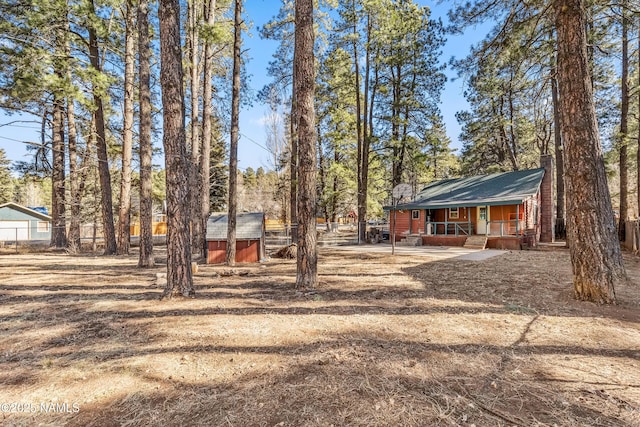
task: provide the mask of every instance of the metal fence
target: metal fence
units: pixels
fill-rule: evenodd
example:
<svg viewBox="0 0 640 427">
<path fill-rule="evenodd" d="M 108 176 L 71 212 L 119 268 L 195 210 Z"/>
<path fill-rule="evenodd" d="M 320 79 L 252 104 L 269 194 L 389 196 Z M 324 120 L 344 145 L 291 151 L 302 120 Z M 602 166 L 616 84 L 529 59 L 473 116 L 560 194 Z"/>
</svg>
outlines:
<svg viewBox="0 0 640 427">
<path fill-rule="evenodd" d="M 322 223 L 317 223 L 317 229 L 318 245 L 323 246 L 350 244 L 357 243 L 357 228 L 356 224 L 348 224 L 330 223 L 329 225 Z M 294 242 L 297 229 L 297 225 L 267 224 L 265 232 L 266 234 L 266 246 L 269 248 L 275 248 L 285 246 Z"/>
<path fill-rule="evenodd" d="M 47 237 L 49 232 L 39 232 L 38 235 L 44 237 L 32 237 L 32 234 L 31 227 L 25 227 L 21 226 L 15 227 L 2 226 L 0 229 L 0 252 L 18 252 L 22 249 L 47 247 L 50 243 L 50 237 Z"/>
<path fill-rule="evenodd" d="M 56 227 L 49 223 L 46 231 L 42 230 L 35 232 L 30 228 L 25 228 L 24 226 L 12 227 L 4 226 L 0 228 L 0 252 L 8 253 L 13 252 L 19 252 L 22 250 L 36 250 L 46 248 L 51 245 L 51 236 Z M 80 224 L 80 236 L 81 244 L 85 249 L 96 250 L 104 247 L 102 224 L 98 223 Z M 164 236 L 154 236 L 154 244 L 162 244 L 164 241 Z M 132 235 L 131 240 L 132 246 L 137 243 L 138 237 Z M 64 227 L 64 235 L 68 236 L 69 227 Z"/>
<path fill-rule="evenodd" d="M 43 249 L 49 247 L 51 243 L 50 232 L 47 238 L 34 239 L 30 238 L 30 234 L 21 227 L 1 227 L 0 232 L 0 253 L 19 252 L 26 249 Z M 337 245 L 357 243 L 357 224 L 344 224 L 332 223 L 328 224 L 317 224 L 318 245 Z M 294 237 L 297 230 L 297 225 L 268 224 L 265 231 L 267 248 L 277 248 L 288 245 L 295 241 Z M 98 250 L 104 247 L 102 223 L 91 224 L 80 225 L 80 236 L 82 248 L 90 250 Z M 166 244 L 166 235 L 154 235 L 154 244 Z M 131 246 L 136 246 L 139 240 L 139 236 L 131 235 Z M 53 231 L 54 227 L 50 225 L 49 232 Z M 68 225 L 65 229 L 65 234 L 68 234 Z"/>
</svg>

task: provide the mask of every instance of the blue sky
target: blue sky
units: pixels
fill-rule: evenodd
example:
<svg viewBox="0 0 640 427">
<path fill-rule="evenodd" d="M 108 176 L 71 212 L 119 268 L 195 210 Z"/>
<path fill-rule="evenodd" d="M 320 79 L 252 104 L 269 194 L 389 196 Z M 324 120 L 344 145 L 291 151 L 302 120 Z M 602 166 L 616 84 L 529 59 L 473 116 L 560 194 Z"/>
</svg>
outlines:
<svg viewBox="0 0 640 427">
<path fill-rule="evenodd" d="M 253 21 L 252 36 L 244 39 L 244 48 L 248 50 L 248 55 L 251 59 L 248 65 L 251 75 L 251 86 L 257 91 L 270 81 L 265 71 L 274 51 L 278 45 L 275 41 L 261 40 L 257 33 L 257 29 L 263 25 L 277 13 L 277 9 L 269 6 L 277 3 L 272 0 L 247 0 L 245 7 L 246 16 Z M 261 167 L 270 168 L 269 153 L 264 149 L 265 131 L 261 124 L 261 119 L 267 111 L 267 106 L 256 104 L 252 108 L 243 110 L 240 120 L 241 136 L 239 144 L 239 166 L 242 170 L 249 166 L 254 168 Z M 446 71 L 448 79 L 443 93 L 440 108 L 445 122 L 447 133 L 452 142 L 452 148 L 457 149 L 461 148 L 458 138 L 460 128 L 455 117 L 456 112 L 466 109 L 468 105 L 463 96 L 463 79 L 456 79 L 456 74 L 448 67 Z M 462 35 L 454 36 L 449 35 L 440 60 L 444 63 L 448 62 L 452 57 L 461 58 L 467 55 L 472 44 L 482 39 L 489 30 L 489 25 L 477 29 L 471 28 Z M 417 0 L 417 4 L 430 7 L 432 18 L 440 18 L 447 24 L 447 12 L 454 2 L 450 1 L 439 2 L 430 0 Z"/>
<path fill-rule="evenodd" d="M 280 3 L 273 0 L 245 0 L 245 17 L 253 23 L 249 35 L 244 35 L 243 46 L 250 59 L 247 65 L 251 80 L 250 85 L 256 93 L 269 81 L 266 71 L 268 63 L 272 58 L 272 54 L 277 46 L 276 42 L 260 39 L 257 30 L 276 14 Z M 250 166 L 255 169 L 259 167 L 270 168 L 269 152 L 264 148 L 266 135 L 262 119 L 268 108 L 254 101 L 253 107 L 244 107 L 240 117 L 239 168 L 243 170 Z M 4 148 L 10 160 L 28 160 L 24 141 L 37 141 L 39 125 L 35 123 L 22 123 L 6 124 L 21 119 L 29 121 L 29 117 L 6 116 L 0 111 L 0 148 Z M 448 134 L 452 142 L 452 148 L 460 149 L 458 138 L 460 128 L 455 118 L 455 113 L 468 107 L 463 95 L 463 80 L 455 79 L 455 72 L 447 70 L 448 81 L 442 96 L 441 110 Z M 442 62 L 446 62 L 453 56 L 460 58 L 466 56 L 471 45 L 484 37 L 488 28 L 470 29 L 462 36 L 449 36 L 441 58 Z M 441 17 L 446 24 L 446 14 L 452 2 L 443 2 L 438 5 L 436 1 L 418 0 L 417 3 L 431 8 L 433 18 Z M 161 141 L 155 141 L 156 145 L 161 146 Z M 161 158 L 155 163 L 161 163 Z"/>
</svg>

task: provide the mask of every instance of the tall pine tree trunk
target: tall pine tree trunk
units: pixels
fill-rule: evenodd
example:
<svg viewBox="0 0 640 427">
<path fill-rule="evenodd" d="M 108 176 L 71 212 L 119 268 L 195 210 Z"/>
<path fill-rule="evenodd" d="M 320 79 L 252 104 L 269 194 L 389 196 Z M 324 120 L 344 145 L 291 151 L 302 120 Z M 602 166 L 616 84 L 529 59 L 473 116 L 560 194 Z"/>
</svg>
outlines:
<svg viewBox="0 0 640 427">
<path fill-rule="evenodd" d="M 319 187 L 323 192 L 327 184 L 325 175 L 326 167 L 326 157 L 322 146 L 322 142 L 321 138 L 317 138 L 318 167 L 318 171 Z M 330 215 L 329 202 L 331 201 L 324 199 L 322 205 L 323 216 L 325 220 L 326 231 L 329 232 L 331 231 L 331 226 L 332 218 Z M 335 201 L 335 196 L 331 198 Z"/>
<path fill-rule="evenodd" d="M 200 177 L 201 181 L 200 188 L 201 192 L 200 203 L 200 224 L 202 235 L 201 248 L 203 256 L 206 256 L 206 228 L 210 212 L 210 191 L 211 187 L 210 176 L 210 160 L 212 133 L 213 129 L 212 125 L 213 115 L 212 92 L 213 62 L 213 42 L 207 39 L 205 47 L 205 54 L 203 92 L 203 124 L 202 147 L 200 159 Z M 208 26 L 212 28 L 215 22 L 216 0 L 208 0 L 205 4 L 206 9 L 205 14 Z"/>
<path fill-rule="evenodd" d="M 63 90 L 58 90 L 53 92 L 52 131 L 51 145 L 52 151 L 52 220 L 51 245 L 57 248 L 63 248 L 67 246 L 66 222 L 66 176 L 65 153 L 64 110 L 64 99 Z M 65 59 L 65 55 L 67 47 L 67 37 L 63 28 L 55 32 L 55 49 L 57 54 L 53 64 L 56 77 L 62 82 L 65 76 L 65 71 L 68 66 Z"/>
<path fill-rule="evenodd" d="M 148 0 L 140 0 L 138 7 L 138 44 L 139 66 L 139 146 L 140 168 L 140 246 L 138 266 L 143 268 L 154 266 L 152 224 L 152 148 L 151 135 L 151 102 L 150 79 L 150 57 L 149 22 L 148 16 L 149 10 Z"/>
<path fill-rule="evenodd" d="M 180 37 L 180 5 L 178 0 L 161 0 L 159 7 L 161 63 L 161 76 L 163 115 L 163 143 L 165 152 L 167 207 L 167 283 L 163 297 L 191 297 L 195 295 L 191 269 L 191 253 L 189 224 L 190 206 L 185 201 L 190 201 L 188 168 L 189 164 L 186 148 L 182 59 Z"/>
<path fill-rule="evenodd" d="M 53 108 L 52 135 L 52 149 L 53 153 L 52 170 L 52 222 L 51 245 L 57 248 L 63 248 L 67 246 L 66 234 L 65 203 L 65 152 L 64 129 L 64 108 L 63 99 L 58 95 L 54 95 Z"/>
<path fill-rule="evenodd" d="M 623 1 L 621 6 L 622 22 L 622 36 L 621 81 L 621 114 L 619 134 L 619 158 L 620 180 L 620 205 L 618 229 L 619 236 L 619 240 L 625 241 L 625 222 L 628 217 L 628 128 L 629 94 L 628 79 L 629 69 L 628 46 L 629 42 L 628 37 L 627 1 Z"/>
<path fill-rule="evenodd" d="M 557 81 L 557 70 L 554 63 L 551 74 L 553 114 L 554 126 L 554 140 L 556 167 L 556 236 L 566 236 L 565 213 L 565 197 L 564 174 L 564 153 L 561 134 L 561 129 Z"/>
<path fill-rule="evenodd" d="M 66 100 L 67 101 L 66 110 L 68 144 L 69 166 L 69 182 L 70 214 L 69 229 L 67 239 L 67 246 L 71 252 L 78 252 L 81 248 L 81 210 L 82 196 L 88 171 L 87 165 L 89 149 L 88 144 L 84 151 L 84 155 L 80 156 L 78 152 L 77 135 L 74 100 L 70 95 Z M 71 55 L 70 42 L 65 43 L 65 53 L 70 59 Z M 72 74 L 71 69 L 67 69 L 67 80 L 72 82 Z M 68 17 L 65 17 L 65 23 L 66 31 L 69 32 L 70 30 Z M 81 166 L 77 164 L 80 158 L 82 158 Z"/>
<path fill-rule="evenodd" d="M 364 181 L 364 148 L 365 150 L 362 111 L 362 105 L 360 91 L 360 72 L 358 46 L 359 35 L 357 26 L 358 20 L 356 8 L 356 1 L 353 0 L 351 5 L 353 14 L 352 19 L 352 44 L 355 81 L 356 115 L 357 165 L 357 208 L 358 230 L 358 243 L 362 244 L 366 243 L 367 186 L 367 182 Z"/>
<path fill-rule="evenodd" d="M 191 121 L 190 125 L 191 133 L 191 163 L 190 167 L 191 197 L 191 240 L 193 253 L 198 254 L 202 254 L 202 227 L 200 219 L 200 205 L 201 193 L 200 186 L 201 182 L 200 175 L 200 156 L 201 152 L 199 114 L 199 102 L 200 84 L 199 61 L 200 42 L 199 41 L 199 26 L 200 16 L 198 10 L 200 9 L 198 0 L 192 0 L 188 2 L 190 21 L 190 60 L 191 114 Z"/>
<path fill-rule="evenodd" d="M 105 122 L 105 116 L 102 95 L 103 88 L 98 87 L 98 83 L 93 82 L 93 94 L 95 109 L 93 114 L 94 118 L 96 135 L 96 143 L 98 162 L 98 168 L 101 192 L 101 203 L 103 227 L 103 235 L 105 247 L 104 254 L 111 255 L 116 253 L 116 243 L 114 222 L 111 180 L 108 161 Z M 95 71 L 99 73 L 102 71 L 99 54 L 98 42 L 96 30 L 94 26 L 89 24 L 89 52 L 90 62 Z M 89 4 L 92 17 L 96 17 L 93 0 Z"/>
<path fill-rule="evenodd" d="M 297 108 L 299 160 L 298 177 L 298 228 L 297 269 L 296 288 L 314 287 L 317 285 L 316 206 L 316 177 L 317 165 L 315 139 L 315 111 L 314 106 L 315 84 L 313 10 L 313 0 L 295 0 L 295 19 L 294 90 Z"/>
<path fill-rule="evenodd" d="M 231 129 L 230 150 L 229 177 L 229 193 L 228 216 L 227 242 L 226 253 L 226 263 L 231 266 L 235 265 L 236 249 L 236 226 L 237 204 L 237 173 L 239 126 L 239 106 L 240 90 L 241 54 L 241 22 L 242 0 L 235 0 L 234 37 L 233 70 L 232 95 Z"/>
<path fill-rule="evenodd" d="M 371 31 L 370 12 L 367 15 L 367 38 L 365 58 L 365 75 L 364 80 L 362 132 L 362 146 L 360 152 L 360 160 L 359 183 L 362 187 L 359 191 L 359 195 L 362 199 L 361 204 L 359 202 L 359 207 L 362 206 L 362 212 L 358 212 L 358 216 L 363 224 L 361 228 L 366 230 L 366 223 L 368 191 L 369 157 L 370 141 L 370 137 L 372 133 L 369 126 L 372 119 L 367 116 L 372 112 L 373 106 L 369 107 L 369 95 L 371 54 L 369 42 L 371 35 Z M 365 236 L 361 231 L 360 240 Z M 357 86 L 359 91 L 359 83 Z M 371 104 L 374 104 L 372 99 Z"/>
<path fill-rule="evenodd" d="M 131 199 L 132 160 L 133 150 L 134 99 L 135 61 L 135 7 L 132 0 L 127 0 L 125 7 L 126 11 L 125 22 L 126 22 L 125 47 L 124 103 L 122 161 L 119 209 L 118 232 L 118 254 L 128 254 L 130 246 L 130 221 Z"/>
<path fill-rule="evenodd" d="M 558 66 L 558 83 L 562 130 L 565 153 L 568 235 L 573 271 L 574 292 L 577 299 L 605 303 L 615 303 L 615 285 L 626 278 L 619 244 L 605 171 L 602 149 L 599 138 L 587 52 L 585 12 L 583 0 L 555 0 L 553 4 L 555 12 L 555 21 L 557 32 Z"/>
<path fill-rule="evenodd" d="M 637 202 L 638 216 L 640 219 L 640 130 L 637 137 L 636 165 L 637 175 L 636 182 Z M 640 64 L 640 25 L 638 27 L 638 60 Z M 637 123 L 638 129 L 640 129 L 640 115 L 639 113 Z M 638 88 L 640 88 L 640 72 L 636 74 L 638 74 Z M 640 91 L 638 91 L 638 104 L 640 110 Z M 638 23 L 640 24 L 640 19 Z"/>
<path fill-rule="evenodd" d="M 81 234 L 80 230 L 81 222 L 81 210 L 82 194 L 84 187 L 88 169 L 86 166 L 86 153 L 88 153 L 88 146 L 83 157 L 82 166 L 79 167 L 78 162 L 80 157 L 78 153 L 74 103 L 73 99 L 67 98 L 67 127 L 69 159 L 69 178 L 70 210 L 71 211 L 67 245 L 71 252 L 75 252 L 81 250 Z"/>
<path fill-rule="evenodd" d="M 296 93 L 292 93 L 291 103 L 289 128 L 290 134 L 290 175 L 289 212 L 291 228 L 291 236 L 293 244 L 297 242 L 298 206 L 298 146 L 298 131 L 297 114 L 298 116 Z M 295 87 L 296 76 L 292 76 L 292 87 Z M 294 63 L 295 61 L 295 52 L 294 54 Z"/>
</svg>

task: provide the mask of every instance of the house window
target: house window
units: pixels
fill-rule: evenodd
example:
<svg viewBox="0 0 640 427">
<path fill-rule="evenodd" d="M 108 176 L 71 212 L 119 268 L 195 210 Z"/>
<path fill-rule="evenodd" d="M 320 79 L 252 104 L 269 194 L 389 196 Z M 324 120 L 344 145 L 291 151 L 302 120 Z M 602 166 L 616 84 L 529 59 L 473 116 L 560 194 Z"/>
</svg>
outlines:
<svg viewBox="0 0 640 427">
<path fill-rule="evenodd" d="M 418 210 L 412 210 L 412 219 L 414 219 L 415 220 L 420 218 L 420 211 Z"/>
<path fill-rule="evenodd" d="M 453 208 L 449 208 L 449 218 L 452 219 L 458 219 L 459 217 L 459 208 L 457 207 Z"/>
<path fill-rule="evenodd" d="M 487 220 L 487 208 L 485 207 L 480 207 L 479 210 L 479 219 L 485 221 Z"/>
<path fill-rule="evenodd" d="M 37 224 L 37 232 L 42 233 L 50 232 L 49 231 L 49 222 L 45 221 L 38 221 Z"/>
</svg>

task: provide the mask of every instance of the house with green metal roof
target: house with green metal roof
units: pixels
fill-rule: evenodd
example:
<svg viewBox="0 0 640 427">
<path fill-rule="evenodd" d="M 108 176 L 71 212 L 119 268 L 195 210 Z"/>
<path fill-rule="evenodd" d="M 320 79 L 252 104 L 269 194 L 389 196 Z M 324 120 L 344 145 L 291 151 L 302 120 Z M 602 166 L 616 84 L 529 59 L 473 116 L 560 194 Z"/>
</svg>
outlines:
<svg viewBox="0 0 640 427">
<path fill-rule="evenodd" d="M 396 242 L 403 242 L 413 245 L 423 245 L 474 246 L 516 249 L 525 245 L 535 245 L 542 239 L 550 242 L 553 238 L 552 213 L 553 195 L 552 158 L 548 156 L 549 165 L 536 169 L 497 173 L 436 181 L 427 185 L 410 200 L 403 200 L 393 206 L 386 207 L 390 214 L 391 235 L 395 236 Z"/>
</svg>

